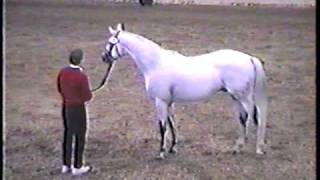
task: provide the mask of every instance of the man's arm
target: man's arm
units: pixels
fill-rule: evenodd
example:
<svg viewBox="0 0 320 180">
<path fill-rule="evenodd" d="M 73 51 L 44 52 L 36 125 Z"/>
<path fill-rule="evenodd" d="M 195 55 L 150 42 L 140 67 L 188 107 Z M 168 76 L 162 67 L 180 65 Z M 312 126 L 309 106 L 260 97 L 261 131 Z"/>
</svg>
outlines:
<svg viewBox="0 0 320 180">
<path fill-rule="evenodd" d="M 61 71 L 60 71 L 57 77 L 57 88 L 59 93 L 61 94 L 62 93 L 61 88 L 61 79 L 60 81 L 61 75 Z"/>
<path fill-rule="evenodd" d="M 89 83 L 88 78 L 84 73 L 82 77 L 81 86 L 82 98 L 84 101 L 88 101 L 91 100 L 92 96 L 92 92 L 91 92 Z"/>
</svg>

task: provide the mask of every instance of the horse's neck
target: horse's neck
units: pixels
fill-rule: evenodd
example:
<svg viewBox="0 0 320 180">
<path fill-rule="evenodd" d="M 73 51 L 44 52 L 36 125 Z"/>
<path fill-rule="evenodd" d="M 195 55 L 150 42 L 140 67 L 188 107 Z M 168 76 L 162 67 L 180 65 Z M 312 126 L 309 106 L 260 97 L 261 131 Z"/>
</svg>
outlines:
<svg viewBox="0 0 320 180">
<path fill-rule="evenodd" d="M 163 50 L 160 46 L 153 42 L 138 35 L 132 34 L 133 33 L 124 32 L 120 37 L 120 41 L 127 50 L 128 54 L 130 55 L 137 65 L 140 70 L 145 76 L 152 70 L 158 67 L 159 65 L 159 59 Z"/>
</svg>

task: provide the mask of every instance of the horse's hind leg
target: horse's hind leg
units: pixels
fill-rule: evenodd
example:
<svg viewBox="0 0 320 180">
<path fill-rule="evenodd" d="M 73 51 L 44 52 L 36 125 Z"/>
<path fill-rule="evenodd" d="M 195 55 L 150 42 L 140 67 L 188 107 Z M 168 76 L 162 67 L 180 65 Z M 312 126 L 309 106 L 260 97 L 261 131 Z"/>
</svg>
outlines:
<svg viewBox="0 0 320 180">
<path fill-rule="evenodd" d="M 156 101 L 156 106 L 158 117 L 158 123 L 160 131 L 161 138 L 160 149 L 160 158 L 162 159 L 164 158 L 166 143 L 166 133 L 167 135 L 166 126 L 168 114 L 168 106 L 166 102 L 162 101 L 162 100 L 157 98 Z"/>
<path fill-rule="evenodd" d="M 262 150 L 262 148 L 265 144 L 265 135 L 266 125 L 267 107 L 267 100 L 265 99 L 259 99 L 255 106 L 254 113 L 254 117 L 257 127 L 257 136 L 256 153 L 258 154 L 262 154 L 266 153 Z"/>
<path fill-rule="evenodd" d="M 248 128 L 250 120 L 252 115 L 253 103 L 250 101 L 246 99 L 247 100 L 242 100 L 236 99 L 234 98 L 236 106 L 237 111 L 236 116 L 236 120 L 239 126 L 239 136 L 234 147 L 234 151 L 237 152 L 241 151 L 239 150 L 244 146 L 246 139 L 247 141 Z"/>
</svg>

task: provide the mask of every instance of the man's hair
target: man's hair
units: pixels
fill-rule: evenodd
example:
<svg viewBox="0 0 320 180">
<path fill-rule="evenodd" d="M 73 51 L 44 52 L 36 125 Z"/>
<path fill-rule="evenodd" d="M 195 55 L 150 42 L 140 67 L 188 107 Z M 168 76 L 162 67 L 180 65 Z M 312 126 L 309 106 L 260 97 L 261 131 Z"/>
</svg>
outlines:
<svg viewBox="0 0 320 180">
<path fill-rule="evenodd" d="M 83 58 L 83 51 L 80 49 L 76 49 L 74 50 L 70 53 L 69 60 L 71 64 L 75 65 L 79 65 L 81 62 Z"/>
</svg>

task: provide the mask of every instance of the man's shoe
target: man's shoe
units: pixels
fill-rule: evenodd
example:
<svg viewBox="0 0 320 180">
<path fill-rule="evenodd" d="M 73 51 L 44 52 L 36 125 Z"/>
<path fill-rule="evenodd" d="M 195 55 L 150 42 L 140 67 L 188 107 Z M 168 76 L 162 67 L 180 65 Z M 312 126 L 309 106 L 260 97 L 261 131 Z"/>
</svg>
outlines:
<svg viewBox="0 0 320 180">
<path fill-rule="evenodd" d="M 71 169 L 69 166 L 65 165 L 63 165 L 62 168 L 62 173 L 68 173 Z"/>
<path fill-rule="evenodd" d="M 91 167 L 89 166 L 83 166 L 80 168 L 72 168 L 72 175 L 81 175 L 86 173 L 90 171 L 91 169 Z"/>
</svg>

